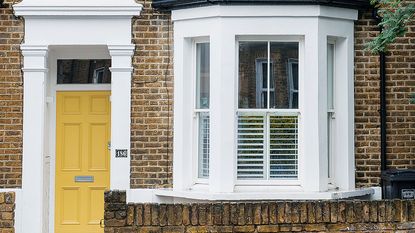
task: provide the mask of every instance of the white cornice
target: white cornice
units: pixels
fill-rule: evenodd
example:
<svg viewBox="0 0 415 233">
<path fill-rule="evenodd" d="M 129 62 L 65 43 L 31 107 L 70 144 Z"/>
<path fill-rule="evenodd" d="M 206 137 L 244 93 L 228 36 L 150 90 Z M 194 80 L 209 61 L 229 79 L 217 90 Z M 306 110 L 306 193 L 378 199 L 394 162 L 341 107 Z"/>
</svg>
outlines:
<svg viewBox="0 0 415 233">
<path fill-rule="evenodd" d="M 52 16 L 136 16 L 140 15 L 143 5 L 136 3 L 120 3 L 116 1 L 97 4 L 92 1 L 85 2 L 73 1 L 72 2 L 66 1 L 48 1 L 44 0 L 39 2 L 29 1 L 24 1 L 21 3 L 14 5 L 15 14 L 18 16 L 39 16 L 37 17 L 45 16 L 43 17 Z"/>
<path fill-rule="evenodd" d="M 226 5 L 213 5 L 215 6 L 210 6 L 194 8 L 174 10 L 172 12 L 172 20 L 176 21 L 209 18 L 250 18 L 259 17 L 263 18 L 268 17 L 315 17 L 330 18 L 346 20 L 357 20 L 358 14 L 358 10 L 334 7 L 321 6 L 317 5 L 278 5 L 268 6 L 262 5 L 252 6 L 234 5 L 230 6 Z"/>
</svg>

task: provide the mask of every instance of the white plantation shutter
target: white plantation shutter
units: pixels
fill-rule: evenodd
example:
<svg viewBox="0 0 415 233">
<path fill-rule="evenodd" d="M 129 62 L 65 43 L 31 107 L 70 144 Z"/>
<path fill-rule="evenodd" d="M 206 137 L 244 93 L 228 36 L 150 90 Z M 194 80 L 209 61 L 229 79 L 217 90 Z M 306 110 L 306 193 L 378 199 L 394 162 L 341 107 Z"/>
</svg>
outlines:
<svg viewBox="0 0 415 233">
<path fill-rule="evenodd" d="M 264 116 L 259 115 L 240 115 L 238 121 L 238 139 L 237 172 L 238 178 L 243 179 L 255 179 L 264 178 L 264 167 L 265 163 L 264 159 L 265 145 L 265 120 Z"/>
<path fill-rule="evenodd" d="M 199 121 L 199 137 L 198 135 L 199 143 L 199 178 L 208 178 L 209 176 L 209 150 L 210 144 L 210 123 L 209 112 L 199 112 L 199 117 L 198 115 Z"/>
<path fill-rule="evenodd" d="M 258 113 L 240 112 L 238 118 L 238 140 L 237 175 L 238 179 L 298 179 L 298 118 L 297 113 L 293 113 L 294 116 L 280 116 L 269 113 Z"/>
<path fill-rule="evenodd" d="M 270 159 L 269 163 L 270 171 L 270 178 L 297 178 L 298 172 L 298 116 L 270 116 L 269 132 L 269 146 L 270 150 L 269 153 Z"/>
</svg>

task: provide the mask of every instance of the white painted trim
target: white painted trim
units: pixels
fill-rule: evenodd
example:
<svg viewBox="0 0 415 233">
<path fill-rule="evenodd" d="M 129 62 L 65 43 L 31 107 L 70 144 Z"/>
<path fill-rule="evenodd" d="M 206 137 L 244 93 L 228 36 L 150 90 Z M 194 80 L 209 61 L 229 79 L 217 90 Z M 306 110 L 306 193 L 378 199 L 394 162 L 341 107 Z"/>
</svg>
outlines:
<svg viewBox="0 0 415 233">
<path fill-rule="evenodd" d="M 261 192 L 257 190 L 253 190 L 250 192 L 217 193 L 211 193 L 191 191 L 177 191 L 158 189 L 160 190 L 154 190 L 154 194 L 159 197 L 170 197 L 175 199 L 180 198 L 193 200 L 214 201 L 245 201 L 268 200 L 326 200 L 341 199 L 366 196 L 373 195 L 376 191 L 372 188 L 365 188 L 361 189 L 358 189 L 346 191 L 338 191 L 316 192 L 305 192 L 291 191 L 265 192 Z M 140 201 L 130 196 L 129 200 L 133 200 Z M 146 199 L 150 201 L 150 198 Z"/>
<path fill-rule="evenodd" d="M 134 15 L 139 15 L 143 7 L 143 6 L 132 1 L 128 3 L 126 1 L 122 1 L 118 0 L 117 4 L 111 3 L 107 4 L 103 1 L 97 4 L 92 1 L 47 1 L 39 1 L 35 3 L 26 0 L 22 2 L 14 5 L 15 14 L 19 16 L 43 17 L 48 16 L 75 16 L 79 17 L 92 16 L 124 16 L 130 17 Z"/>
<path fill-rule="evenodd" d="M 110 69 L 112 73 L 111 96 L 111 162 L 110 189 L 126 190 L 130 190 L 130 181 L 131 145 L 130 141 L 131 137 L 131 84 L 133 67 L 132 69 L 132 57 L 134 53 L 135 45 L 130 44 L 128 45 L 108 45 L 108 49 L 112 60 L 112 66 Z M 115 158 L 115 149 L 127 149 L 128 153 L 127 158 Z"/>
<path fill-rule="evenodd" d="M 374 194 L 371 195 L 371 200 L 382 200 L 382 187 L 372 187 L 373 190 L 374 188 Z"/>
<path fill-rule="evenodd" d="M 349 20 L 357 20 L 358 14 L 357 10 L 343 8 L 314 5 L 259 5 L 239 6 L 213 5 L 215 6 L 210 6 L 187 9 L 177 10 L 172 10 L 172 21 L 180 21 L 198 19 L 217 18 L 215 17 L 228 18 L 233 18 L 242 17 L 246 18 L 251 17 L 288 17 L 292 18 L 305 17 L 319 17 Z"/>
<path fill-rule="evenodd" d="M 45 135 L 45 105 L 47 72 L 48 46 L 38 46 L 22 45 L 21 48 L 24 59 L 24 68 L 27 70 L 24 73 L 24 86 L 23 130 L 23 141 L 22 174 L 22 205 L 25 206 L 25 211 L 22 212 L 22 219 L 25 224 L 22 225 L 22 232 L 44 232 L 44 215 L 43 211 L 44 201 L 44 167 L 45 145 L 44 141 Z M 39 216 L 34 219 L 33 216 Z"/>
<path fill-rule="evenodd" d="M 110 91 L 111 89 L 111 84 L 60 84 L 55 86 L 55 90 L 58 91 Z"/>
</svg>

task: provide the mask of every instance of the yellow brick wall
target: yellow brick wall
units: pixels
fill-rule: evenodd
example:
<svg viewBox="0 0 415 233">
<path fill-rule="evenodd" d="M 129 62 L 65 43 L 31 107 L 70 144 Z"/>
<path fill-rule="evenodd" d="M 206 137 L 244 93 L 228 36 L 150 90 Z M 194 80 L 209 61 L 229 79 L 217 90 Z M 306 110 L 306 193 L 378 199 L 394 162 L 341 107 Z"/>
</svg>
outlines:
<svg viewBox="0 0 415 233">
<path fill-rule="evenodd" d="M 137 45 L 133 61 L 134 70 L 132 87 L 131 164 L 131 188 L 171 187 L 172 179 L 172 161 L 173 89 L 172 33 L 173 29 L 169 13 L 158 12 L 151 8 L 151 1 L 138 1 L 144 5 L 142 15 L 132 20 L 133 38 L 132 42 Z M 0 187 L 5 188 L 21 187 L 22 127 L 23 95 L 20 65 L 21 61 L 19 46 L 23 38 L 23 20 L 15 18 L 10 7 L 12 0 L 5 0 L 6 7 L 0 9 Z M 379 110 L 379 69 L 378 57 L 364 50 L 364 44 L 376 35 L 378 30 L 368 12 L 360 15 L 356 25 L 356 58 L 355 92 L 356 104 L 356 179 L 358 186 L 367 186 L 378 185 L 380 181 L 380 133 Z M 404 38 L 400 38 L 392 47 L 387 59 L 388 143 L 388 157 L 390 167 L 407 168 L 415 168 L 415 105 L 409 103 L 409 94 L 415 92 L 415 25 L 411 24 L 408 35 Z"/>
</svg>

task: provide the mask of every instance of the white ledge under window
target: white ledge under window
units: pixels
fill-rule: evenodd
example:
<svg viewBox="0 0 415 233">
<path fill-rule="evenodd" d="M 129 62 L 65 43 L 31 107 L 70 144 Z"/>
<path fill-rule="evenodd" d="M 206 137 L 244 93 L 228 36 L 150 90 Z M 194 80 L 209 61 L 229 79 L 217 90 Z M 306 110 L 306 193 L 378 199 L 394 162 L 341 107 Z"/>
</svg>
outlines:
<svg viewBox="0 0 415 233">
<path fill-rule="evenodd" d="M 154 190 L 154 193 L 156 196 L 163 197 L 175 198 L 192 200 L 207 201 L 235 201 L 268 200 L 319 200 L 342 199 L 374 195 L 376 191 L 372 188 L 361 188 L 363 189 L 358 189 L 346 191 L 338 191 L 334 190 L 325 192 L 299 192 L 291 191 L 269 192 L 243 192 L 221 193 L 208 193 L 200 191 L 176 191 L 165 189 Z"/>
</svg>

